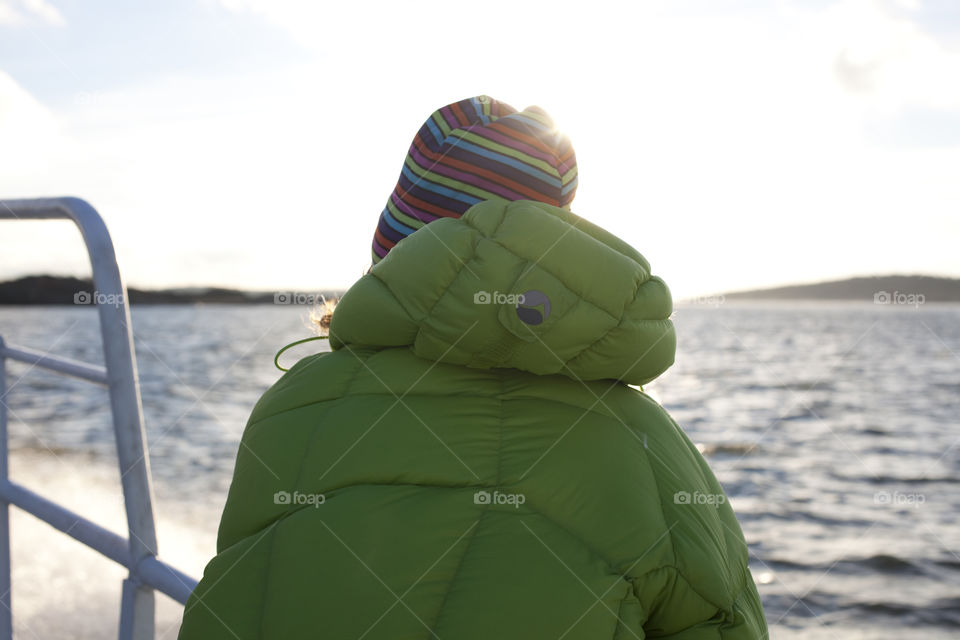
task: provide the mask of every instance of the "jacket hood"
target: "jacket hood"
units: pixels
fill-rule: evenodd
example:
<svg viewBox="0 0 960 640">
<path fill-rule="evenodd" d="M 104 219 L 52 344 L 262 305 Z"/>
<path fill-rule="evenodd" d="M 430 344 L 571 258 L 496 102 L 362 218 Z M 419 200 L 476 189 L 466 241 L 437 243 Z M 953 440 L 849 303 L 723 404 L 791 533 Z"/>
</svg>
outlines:
<svg viewBox="0 0 960 640">
<path fill-rule="evenodd" d="M 646 384 L 673 364 L 676 346 L 670 292 L 662 279 L 651 275 L 649 262 L 636 250 L 612 234 L 563 208 L 528 200 L 512 201 L 493 199 L 472 206 L 462 217 L 438 219 L 407 237 L 347 291 L 337 305 L 330 324 L 330 347 L 335 350 L 354 345 L 411 348 L 415 355 L 431 360 L 477 368 L 512 368 L 543 375 L 559 373 L 580 380 L 616 379 L 629 384 Z"/>
</svg>

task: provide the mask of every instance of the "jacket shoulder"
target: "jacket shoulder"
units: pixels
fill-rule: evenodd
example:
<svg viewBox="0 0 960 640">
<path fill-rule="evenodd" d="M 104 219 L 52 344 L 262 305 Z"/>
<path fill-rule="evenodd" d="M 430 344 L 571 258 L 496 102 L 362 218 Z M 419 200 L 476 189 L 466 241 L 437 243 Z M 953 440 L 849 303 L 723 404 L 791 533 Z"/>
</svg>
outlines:
<svg viewBox="0 0 960 640">
<path fill-rule="evenodd" d="M 300 359 L 263 394 L 255 405 L 247 422 L 247 428 L 254 424 L 276 415 L 308 404 L 322 402 L 344 396 L 351 381 L 364 366 L 364 361 L 377 350 L 374 348 L 352 347 L 335 351 L 318 353 Z"/>
<path fill-rule="evenodd" d="M 685 432 L 661 405 L 641 391 L 624 396 L 622 401 L 629 404 L 638 420 L 634 427 L 643 432 L 645 456 L 655 483 L 661 512 L 669 539 L 672 560 L 645 574 L 630 574 L 638 598 L 651 615 L 649 627 L 665 634 L 692 628 L 708 629 L 719 637 L 760 638 L 760 628 L 765 632 L 765 624 L 755 585 L 748 568 L 748 548 L 728 497 L 703 456 Z"/>
<path fill-rule="evenodd" d="M 667 635 L 710 620 L 723 628 L 741 624 L 745 614 L 753 621 L 760 606 L 747 565 L 747 546 L 726 494 L 696 446 L 665 409 L 648 395 L 622 383 L 597 392 L 597 407 L 566 433 L 539 463 L 529 482 L 534 500 L 560 524 L 586 542 L 613 569 L 629 580 L 651 627 Z M 558 412 L 555 420 L 566 419 Z"/>
</svg>

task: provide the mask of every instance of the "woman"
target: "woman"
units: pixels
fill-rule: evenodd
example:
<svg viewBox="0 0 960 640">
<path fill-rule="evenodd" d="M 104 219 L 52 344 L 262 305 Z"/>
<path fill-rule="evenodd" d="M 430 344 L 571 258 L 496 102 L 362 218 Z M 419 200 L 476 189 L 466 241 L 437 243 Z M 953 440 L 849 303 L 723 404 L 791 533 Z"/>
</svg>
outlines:
<svg viewBox="0 0 960 640">
<path fill-rule="evenodd" d="M 699 452 L 662 407 L 638 389 L 672 365 L 675 347 L 670 293 L 636 249 L 569 211 L 578 176 L 572 147 L 539 108 L 519 111 L 483 95 L 440 108 L 420 129 L 374 237 L 374 266 L 342 297 L 330 320 L 331 351 L 300 359 L 258 402 L 246 427 L 219 532 L 218 550 L 187 606 L 179 638 L 380 638 L 467 639 L 766 638 L 767 631 L 758 595 L 747 566 L 747 546 L 725 495 Z"/>
</svg>

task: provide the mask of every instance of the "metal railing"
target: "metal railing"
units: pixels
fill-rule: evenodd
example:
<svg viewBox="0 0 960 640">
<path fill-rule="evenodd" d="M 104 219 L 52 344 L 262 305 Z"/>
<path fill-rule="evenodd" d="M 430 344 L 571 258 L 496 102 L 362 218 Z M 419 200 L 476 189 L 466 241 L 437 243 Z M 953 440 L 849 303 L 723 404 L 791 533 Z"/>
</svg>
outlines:
<svg viewBox="0 0 960 640">
<path fill-rule="evenodd" d="M 154 588 L 184 604 L 198 582 L 158 558 L 151 477 L 126 289 L 119 270 L 111 237 L 99 213 L 84 200 L 69 197 L 46 199 L 0 200 L 0 219 L 70 219 L 77 225 L 83 237 L 91 260 L 94 290 L 111 300 L 111 304 L 97 305 L 103 343 L 105 368 L 49 355 L 30 349 L 5 344 L 0 335 L 0 639 L 12 639 L 9 505 L 17 506 L 127 568 L 130 574 L 123 580 L 119 626 L 119 640 L 148 640 L 154 637 Z M 129 536 L 123 537 L 49 500 L 10 480 L 8 476 L 8 457 L 6 365 L 7 358 L 93 382 L 108 387 Z"/>
</svg>

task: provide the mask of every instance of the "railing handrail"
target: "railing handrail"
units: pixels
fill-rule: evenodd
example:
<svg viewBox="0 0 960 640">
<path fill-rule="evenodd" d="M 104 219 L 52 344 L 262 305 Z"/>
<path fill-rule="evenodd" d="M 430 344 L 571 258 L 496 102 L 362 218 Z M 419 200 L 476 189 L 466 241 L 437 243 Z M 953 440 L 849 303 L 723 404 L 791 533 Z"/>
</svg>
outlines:
<svg viewBox="0 0 960 640">
<path fill-rule="evenodd" d="M 0 357 L 27 363 L 33 366 L 80 378 L 107 387 L 107 373 L 105 367 L 91 364 L 67 358 L 56 356 L 26 347 L 12 345 L 0 342 Z"/>
<path fill-rule="evenodd" d="M 151 477 L 126 288 L 118 267 L 112 239 L 100 214 L 84 200 L 72 197 L 0 200 L 0 219 L 70 219 L 79 227 L 90 257 L 95 293 L 110 296 L 111 305 L 97 304 L 104 352 L 105 368 L 43 354 L 20 347 L 5 347 L 0 336 L 0 401 L 6 394 L 5 359 L 35 358 L 35 364 L 103 384 L 108 387 L 126 512 L 128 538 L 116 537 L 128 548 L 125 554 L 103 553 L 128 567 L 130 573 L 123 584 L 119 632 L 120 640 L 147 640 L 154 636 L 154 587 L 181 601 L 197 584 L 192 579 L 158 560 Z M 119 542 L 108 537 L 112 533 L 8 480 L 6 404 L 0 403 L 0 507 L 0 627 L 0 638 L 11 638 L 9 534 L 8 504 L 20 506 L 48 522 L 67 515 L 87 524 L 83 529 L 90 540 L 99 536 L 113 549 Z M 178 588 L 172 580 L 181 582 L 183 588 Z M 80 540 L 91 547 L 90 541 Z"/>
<path fill-rule="evenodd" d="M 0 498 L 3 502 L 17 506 L 43 520 L 52 526 L 135 573 L 141 581 L 162 592 L 183 605 L 196 585 L 195 580 L 154 556 L 146 556 L 140 560 L 139 567 L 135 566 L 129 552 L 129 544 L 127 539 L 48 499 L 15 482 L 6 480 L 0 482 Z M 146 564 L 154 569 L 149 573 L 144 571 Z"/>
</svg>

